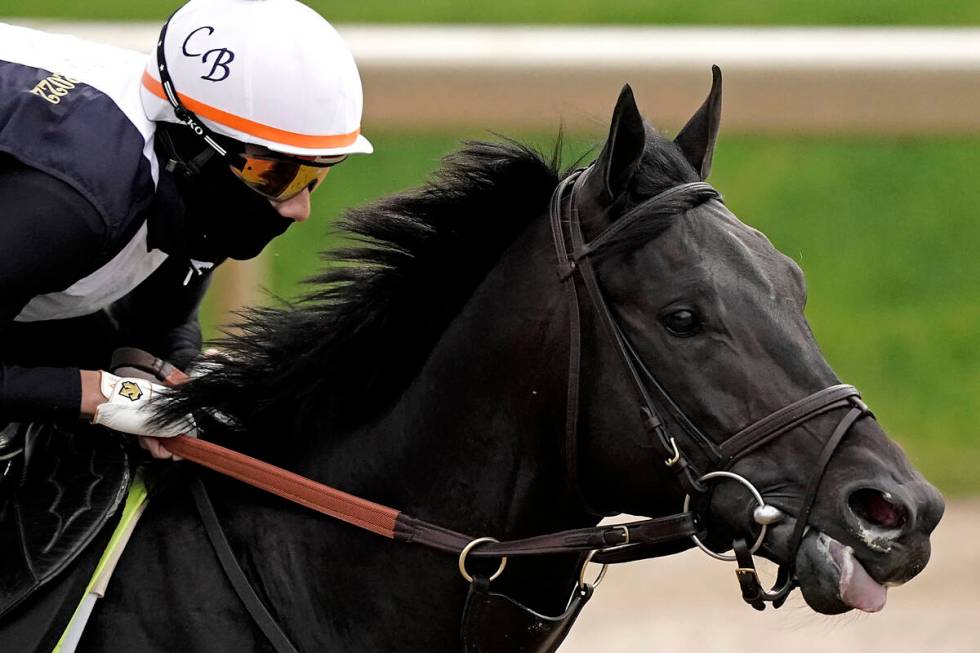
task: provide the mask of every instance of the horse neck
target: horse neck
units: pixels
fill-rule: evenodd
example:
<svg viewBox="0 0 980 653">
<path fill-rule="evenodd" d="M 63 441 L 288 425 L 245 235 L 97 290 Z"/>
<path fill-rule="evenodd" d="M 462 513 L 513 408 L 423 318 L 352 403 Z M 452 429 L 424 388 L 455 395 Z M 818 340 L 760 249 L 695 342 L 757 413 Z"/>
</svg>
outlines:
<svg viewBox="0 0 980 653">
<path fill-rule="evenodd" d="M 437 343 L 419 374 L 386 416 L 339 439 L 318 438 L 328 450 L 308 457 L 308 473 L 416 516 L 467 533 L 505 538 L 582 525 L 589 520 L 569 492 L 561 450 L 567 367 L 567 311 L 555 271 L 546 219 L 536 219 L 504 254 Z"/>
</svg>

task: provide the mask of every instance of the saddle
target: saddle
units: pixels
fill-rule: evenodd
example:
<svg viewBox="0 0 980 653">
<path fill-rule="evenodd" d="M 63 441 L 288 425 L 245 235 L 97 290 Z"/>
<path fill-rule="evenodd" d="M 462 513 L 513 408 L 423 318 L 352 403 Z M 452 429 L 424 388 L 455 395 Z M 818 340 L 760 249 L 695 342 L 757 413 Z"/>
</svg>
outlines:
<svg viewBox="0 0 980 653">
<path fill-rule="evenodd" d="M 79 422 L 69 426 L 52 423 L 10 423 L 3 431 L 7 444 L 3 451 L 20 454 L 7 460 L 0 470 L 5 472 L 0 489 L 0 618 L 21 603 L 37 589 L 55 578 L 74 561 L 111 518 L 124 498 L 130 482 L 129 458 L 122 437 L 102 427 Z"/>
</svg>

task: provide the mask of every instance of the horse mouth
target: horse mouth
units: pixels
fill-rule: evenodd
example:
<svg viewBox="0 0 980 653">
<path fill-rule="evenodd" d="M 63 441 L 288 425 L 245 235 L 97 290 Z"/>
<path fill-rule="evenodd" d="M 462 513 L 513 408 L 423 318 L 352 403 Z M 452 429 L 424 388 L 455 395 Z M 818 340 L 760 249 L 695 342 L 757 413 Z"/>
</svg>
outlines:
<svg viewBox="0 0 980 653">
<path fill-rule="evenodd" d="M 856 557 L 852 548 L 823 533 L 812 529 L 804 539 L 797 554 L 796 566 L 801 592 L 808 605 L 818 612 L 825 614 L 838 614 L 854 609 L 870 612 L 877 612 L 884 608 L 887 598 L 887 587 L 874 579 Z"/>
</svg>

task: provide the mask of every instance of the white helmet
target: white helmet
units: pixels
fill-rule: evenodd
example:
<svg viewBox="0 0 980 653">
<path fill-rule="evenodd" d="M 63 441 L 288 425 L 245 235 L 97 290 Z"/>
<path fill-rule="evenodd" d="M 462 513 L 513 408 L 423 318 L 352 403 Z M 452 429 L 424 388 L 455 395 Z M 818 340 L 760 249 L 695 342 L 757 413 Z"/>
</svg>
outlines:
<svg viewBox="0 0 980 653">
<path fill-rule="evenodd" d="M 372 144 L 359 133 L 363 99 L 360 78 L 351 53 L 335 29 L 315 11 L 295 0 L 191 0 L 173 15 L 164 29 L 163 53 L 170 79 L 181 105 L 201 120 L 213 132 L 246 143 L 261 145 L 276 152 L 306 156 L 329 156 L 373 152 Z M 166 91 L 156 52 L 152 53 L 143 77 L 141 95 L 148 119 L 181 123 Z"/>
</svg>

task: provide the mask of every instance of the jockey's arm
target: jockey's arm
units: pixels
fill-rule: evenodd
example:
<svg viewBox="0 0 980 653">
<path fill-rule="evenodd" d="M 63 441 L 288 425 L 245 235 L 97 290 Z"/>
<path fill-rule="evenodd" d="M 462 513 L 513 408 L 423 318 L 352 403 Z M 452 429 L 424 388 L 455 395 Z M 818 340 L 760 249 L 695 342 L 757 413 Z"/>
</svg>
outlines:
<svg viewBox="0 0 980 653">
<path fill-rule="evenodd" d="M 81 379 L 78 367 L 57 365 L 48 360 L 44 366 L 33 362 L 44 359 L 44 352 L 24 351 L 23 342 L 11 332 L 24 333 L 32 327 L 30 323 L 15 323 L 15 318 L 33 297 L 62 290 L 97 269 L 109 254 L 105 249 L 107 227 L 96 210 L 69 185 L 19 164 L 8 158 L 0 155 L 0 313 L 0 421 L 54 420 L 78 416 L 80 411 Z"/>
</svg>

